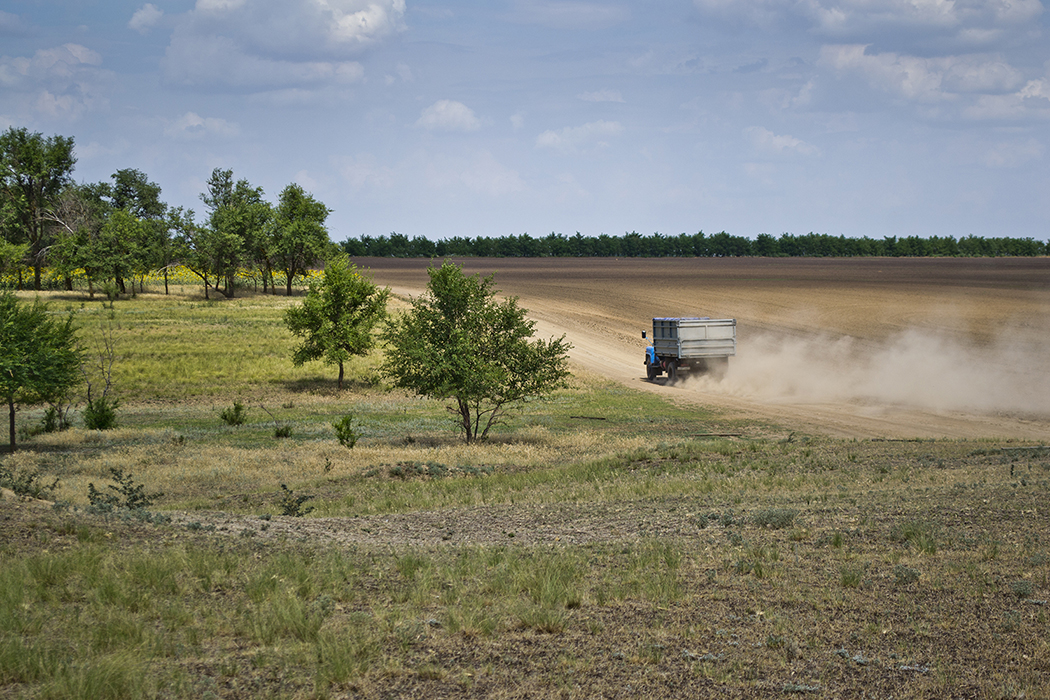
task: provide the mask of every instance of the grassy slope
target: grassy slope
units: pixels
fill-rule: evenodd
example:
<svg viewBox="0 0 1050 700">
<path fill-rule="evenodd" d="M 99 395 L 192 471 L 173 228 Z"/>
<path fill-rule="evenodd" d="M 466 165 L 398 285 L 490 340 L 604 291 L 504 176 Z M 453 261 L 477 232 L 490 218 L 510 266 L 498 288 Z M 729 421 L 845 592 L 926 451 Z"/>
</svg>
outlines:
<svg viewBox="0 0 1050 700">
<path fill-rule="evenodd" d="M 112 326 L 119 356 L 113 379 L 122 404 L 117 431 L 40 435 L 3 465 L 61 479 L 57 496 L 75 505 L 64 510 L 4 503 L 0 512 L 0 696 L 60 697 L 595 696 L 764 696 L 1046 696 L 1050 683 L 1046 606 L 1050 560 L 1045 503 L 1050 484 L 1050 454 L 1015 443 L 948 441 L 905 443 L 835 441 L 787 435 L 770 426 L 736 425 L 586 376 L 548 401 L 527 405 L 489 445 L 468 448 L 455 441 L 443 405 L 386 391 L 374 382 L 370 360 L 355 364 L 353 389 L 336 395 L 328 368 L 293 368 L 288 360 L 292 341 L 279 323 L 284 298 L 255 297 L 216 303 L 151 297 L 103 306 L 73 302 L 90 345 L 100 326 Z M 444 508 L 453 520 L 478 507 L 512 508 L 525 527 L 562 536 L 493 534 L 482 544 L 464 545 L 435 536 L 422 545 L 335 544 L 266 537 L 281 483 L 314 496 L 315 514 L 378 517 Z M 164 491 L 158 509 L 217 509 L 253 515 L 255 526 L 237 534 L 85 513 L 87 483 L 104 484 L 110 467 L 127 469 L 151 491 Z M 599 537 L 571 543 L 572 519 L 545 527 L 558 508 L 596 519 Z M 364 436 L 352 452 L 338 445 L 329 423 L 349 411 L 356 416 Z M 249 424 L 228 428 L 217 416 L 236 399 L 249 406 Z M 292 427 L 292 438 L 275 439 L 273 419 L 261 407 Z"/>
</svg>

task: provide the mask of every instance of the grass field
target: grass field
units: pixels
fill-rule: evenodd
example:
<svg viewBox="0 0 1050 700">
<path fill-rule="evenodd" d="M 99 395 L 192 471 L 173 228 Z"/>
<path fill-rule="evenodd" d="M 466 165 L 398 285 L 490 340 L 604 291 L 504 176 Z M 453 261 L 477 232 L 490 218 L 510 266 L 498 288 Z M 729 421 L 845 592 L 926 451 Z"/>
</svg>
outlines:
<svg viewBox="0 0 1050 700">
<path fill-rule="evenodd" d="M 1039 442 L 1001 439 L 841 440 L 788 430 L 774 423 L 739 420 L 702 403 L 679 403 L 579 370 L 570 388 L 521 408 L 486 444 L 467 446 L 457 440 L 443 404 L 390 391 L 376 375 L 374 357 L 353 364 L 348 390 L 336 393 L 333 370 L 316 364 L 294 369 L 280 314 L 294 299 L 256 295 L 207 304 L 189 292 L 171 297 L 147 294 L 112 305 L 53 296 L 52 310 L 74 309 L 88 348 L 108 333 L 116 352 L 112 382 L 120 403 L 116 430 L 32 434 L 41 410 L 22 410 L 23 450 L 0 458 L 6 472 L 60 480 L 49 503 L 0 502 L 0 697 L 54 698 L 625 697 L 1047 697 L 1050 693 L 1050 629 L 1048 621 L 1050 451 Z M 104 490 L 118 468 L 158 497 L 149 514 L 88 508 L 88 483 Z M 351 413 L 362 438 L 352 450 L 338 444 L 331 423 Z M 219 414 L 238 401 L 248 410 L 246 424 L 226 426 Z M 301 497 L 305 517 L 285 516 L 289 493 Z"/>
</svg>

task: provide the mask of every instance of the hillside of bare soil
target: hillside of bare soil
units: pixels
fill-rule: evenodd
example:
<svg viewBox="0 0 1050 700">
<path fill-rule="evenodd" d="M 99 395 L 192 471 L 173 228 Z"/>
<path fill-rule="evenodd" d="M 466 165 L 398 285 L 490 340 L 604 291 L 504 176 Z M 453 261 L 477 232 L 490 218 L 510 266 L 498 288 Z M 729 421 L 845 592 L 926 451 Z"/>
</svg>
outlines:
<svg viewBox="0 0 1050 700">
<path fill-rule="evenodd" d="M 717 406 L 733 415 L 773 421 L 790 429 L 857 438 L 999 437 L 1050 440 L 1050 358 L 1045 351 L 1045 339 L 1050 336 L 1050 258 L 968 259 L 463 259 L 457 260 L 467 273 L 495 274 L 497 286 L 504 295 L 517 296 L 543 336 L 565 334 L 573 345 L 572 358 L 577 365 L 637 388 L 673 395 L 676 399 Z M 644 379 L 642 332 L 654 316 L 706 316 L 738 319 L 738 354 L 724 380 L 690 376 L 673 386 Z M 429 260 L 361 258 L 355 262 L 372 273 L 378 283 L 407 298 L 423 293 Z"/>
</svg>

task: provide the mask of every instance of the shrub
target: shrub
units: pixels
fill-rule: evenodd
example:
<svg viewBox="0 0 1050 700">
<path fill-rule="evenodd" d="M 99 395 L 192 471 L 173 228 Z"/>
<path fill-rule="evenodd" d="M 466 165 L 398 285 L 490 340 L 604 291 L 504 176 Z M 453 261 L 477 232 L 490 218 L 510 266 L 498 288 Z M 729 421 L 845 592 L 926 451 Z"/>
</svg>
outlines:
<svg viewBox="0 0 1050 700">
<path fill-rule="evenodd" d="M 101 491 L 95 488 L 93 482 L 89 482 L 88 489 L 89 502 L 94 511 L 109 512 L 115 509 L 144 510 L 153 504 L 156 499 L 161 497 L 163 493 L 146 493 L 142 484 L 135 484 L 131 473 L 125 474 L 123 470 L 118 468 L 111 468 L 109 472 L 118 485 L 107 485 L 108 491 Z"/>
<path fill-rule="evenodd" d="M 278 503 L 281 509 L 281 515 L 295 517 L 301 517 L 315 509 L 311 506 L 303 508 L 303 504 L 307 501 L 312 499 L 314 496 L 306 495 L 302 495 L 296 496 L 292 490 L 282 483 L 280 486 L 283 492 Z"/>
<path fill-rule="evenodd" d="M 0 463 L 0 487 L 7 488 L 19 496 L 44 500 L 49 500 L 59 483 L 57 477 L 50 485 L 40 482 L 40 473 L 26 469 L 14 472 Z"/>
<path fill-rule="evenodd" d="M 247 410 L 241 402 L 234 402 L 232 407 L 224 409 L 220 414 L 220 418 L 226 425 L 237 426 L 244 424 L 246 422 Z"/>
<path fill-rule="evenodd" d="M 116 413 L 119 403 L 103 395 L 95 399 L 88 399 L 87 405 L 83 411 L 83 416 L 85 427 L 91 430 L 108 430 L 116 427 L 117 422 Z"/>
<path fill-rule="evenodd" d="M 292 426 L 289 424 L 282 424 L 276 426 L 274 430 L 274 438 L 287 438 L 291 436 L 292 432 Z"/>
<path fill-rule="evenodd" d="M 352 414 L 347 414 L 338 421 L 331 423 L 334 429 L 340 444 L 349 449 L 354 448 L 358 439 L 361 437 L 360 433 L 354 429 L 353 422 L 354 419 Z"/>
</svg>

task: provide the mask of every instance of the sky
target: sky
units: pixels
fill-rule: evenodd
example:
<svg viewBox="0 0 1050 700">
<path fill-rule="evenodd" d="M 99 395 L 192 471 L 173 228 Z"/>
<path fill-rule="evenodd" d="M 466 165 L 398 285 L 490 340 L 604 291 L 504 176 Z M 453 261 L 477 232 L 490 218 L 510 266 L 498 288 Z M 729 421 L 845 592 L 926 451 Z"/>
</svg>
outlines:
<svg viewBox="0 0 1050 700">
<path fill-rule="evenodd" d="M 1050 19 L 1040 0 L 645 0 L 621 3 L 580 0 L 152 0 L 0 0 L 0 129 L 15 127 L 75 138 L 78 182 L 106 181 L 118 169 L 135 167 L 161 186 L 163 201 L 204 213 L 200 195 L 213 168 L 231 169 L 273 200 L 294 181 L 332 209 L 328 222 L 332 240 L 393 233 L 431 238 L 521 235 L 727 232 L 739 236 L 821 233 L 839 236 L 1004 236 L 1050 239 Z"/>
</svg>

